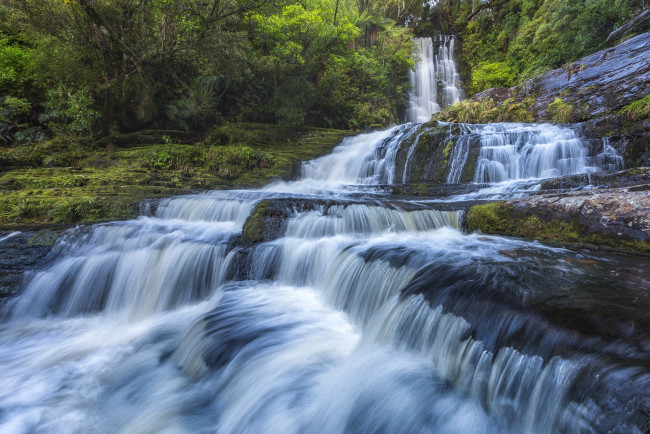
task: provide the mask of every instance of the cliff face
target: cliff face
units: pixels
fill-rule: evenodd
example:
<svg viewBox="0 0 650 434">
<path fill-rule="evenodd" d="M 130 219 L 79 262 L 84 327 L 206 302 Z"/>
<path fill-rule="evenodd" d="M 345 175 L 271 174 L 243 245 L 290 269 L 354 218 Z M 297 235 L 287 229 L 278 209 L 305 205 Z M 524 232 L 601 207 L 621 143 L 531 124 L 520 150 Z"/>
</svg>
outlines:
<svg viewBox="0 0 650 434">
<path fill-rule="evenodd" d="M 518 90 L 521 95 L 535 97 L 535 110 L 541 119 L 550 119 L 547 108 L 558 97 L 572 106 L 583 118 L 593 118 L 609 114 L 650 93 L 650 33 L 645 33 L 611 48 L 597 52 L 580 60 L 544 74 L 531 80 Z"/>
<path fill-rule="evenodd" d="M 532 109 L 534 119 L 539 122 L 551 120 L 552 116 L 547 109 L 558 97 L 565 103 L 570 105 L 576 120 L 592 119 L 615 113 L 628 104 L 642 98 L 650 93 L 650 32 L 638 36 L 609 49 L 603 50 L 529 80 L 524 85 L 511 88 L 499 88 L 489 89 L 473 96 L 473 101 L 489 98 L 500 104 L 510 97 L 519 100 L 530 98 L 534 101 Z"/>
</svg>

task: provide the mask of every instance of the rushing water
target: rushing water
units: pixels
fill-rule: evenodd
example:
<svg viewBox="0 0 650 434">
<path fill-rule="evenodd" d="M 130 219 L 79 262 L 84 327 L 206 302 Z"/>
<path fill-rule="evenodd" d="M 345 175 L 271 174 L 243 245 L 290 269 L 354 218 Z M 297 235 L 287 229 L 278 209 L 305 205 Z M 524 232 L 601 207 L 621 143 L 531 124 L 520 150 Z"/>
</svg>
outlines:
<svg viewBox="0 0 650 434">
<path fill-rule="evenodd" d="M 273 433 L 412 432 L 471 433 L 643 432 L 648 428 L 650 336 L 648 259 L 571 251 L 520 240 L 461 233 L 462 209 L 392 199 L 371 186 L 395 181 L 395 155 L 401 142 L 423 132 L 416 123 L 348 138 L 331 154 L 305 164 L 301 181 L 273 184 L 262 190 L 215 192 L 162 200 L 152 216 L 76 229 L 60 239 L 43 267 L 27 275 L 22 294 L 8 302 L 0 330 L 0 433 L 166 432 Z M 547 176 L 591 170 L 576 137 L 557 127 L 512 124 L 480 128 L 482 145 L 475 179 L 492 182 Z M 282 203 L 287 216 L 278 237 L 252 246 L 241 242 L 242 225 L 262 198 Z M 448 182 L 457 182 L 468 151 L 461 142 L 453 152 Z"/>
<path fill-rule="evenodd" d="M 433 38 L 415 38 L 415 43 L 420 54 L 420 61 L 415 65 L 415 70 L 410 72 L 409 76 L 412 87 L 412 92 L 409 105 L 408 117 L 410 122 L 426 122 L 430 120 L 432 115 L 444 108 L 451 106 L 458 102 L 461 96 L 460 81 L 454 56 L 455 37 L 446 35 L 439 35 Z"/>
</svg>

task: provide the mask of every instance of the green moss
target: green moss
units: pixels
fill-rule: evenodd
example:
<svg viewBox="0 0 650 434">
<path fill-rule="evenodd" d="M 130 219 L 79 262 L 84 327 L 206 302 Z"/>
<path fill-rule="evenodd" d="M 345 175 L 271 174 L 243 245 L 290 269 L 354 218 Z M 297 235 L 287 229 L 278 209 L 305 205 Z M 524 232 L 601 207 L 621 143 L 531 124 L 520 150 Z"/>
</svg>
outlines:
<svg viewBox="0 0 650 434">
<path fill-rule="evenodd" d="M 41 230 L 27 241 L 27 246 L 53 246 L 56 241 L 62 232 L 58 231 L 55 231 L 43 229 Z"/>
<path fill-rule="evenodd" d="M 479 230 L 487 234 L 500 234 L 507 233 L 513 225 L 513 221 L 508 211 L 509 208 L 505 202 L 493 202 L 491 203 L 472 206 L 468 211 L 466 215 L 465 222 L 466 226 L 469 231 L 475 231 Z"/>
<path fill-rule="evenodd" d="M 633 121 L 638 121 L 650 118 L 650 93 L 644 97 L 629 104 L 620 110 L 619 114 L 626 116 L 628 120 Z"/>
<path fill-rule="evenodd" d="M 289 178 L 299 162 L 315 158 L 330 152 L 348 132 L 317 128 L 293 129 L 261 124 L 234 124 L 227 127 L 230 139 L 223 143 L 215 140 L 193 145 L 167 144 L 118 147 L 112 144 L 103 147 L 77 143 L 64 144 L 54 141 L 36 145 L 5 149 L 3 153 L 11 156 L 12 165 L 0 175 L 0 225 L 33 224 L 59 222 L 90 222 L 131 218 L 137 214 L 138 205 L 143 199 L 164 197 L 204 190 L 255 187 L 279 178 Z M 43 155 L 51 152 L 61 156 L 60 160 L 66 164 L 53 163 L 43 166 Z"/>
<path fill-rule="evenodd" d="M 557 97 L 554 101 L 549 104 L 547 110 L 548 114 L 552 117 L 553 122 L 558 123 L 567 123 L 571 122 L 575 120 L 574 110 L 573 106 L 563 101 L 563 98 Z"/>
<path fill-rule="evenodd" d="M 449 160 L 448 159 L 452 150 L 454 146 L 454 142 L 450 140 L 451 141 L 448 141 L 443 151 L 444 156 L 445 160 Z"/>
<path fill-rule="evenodd" d="M 480 231 L 487 234 L 493 234 L 513 236 L 543 241 L 553 243 L 595 247 L 602 247 L 613 250 L 633 252 L 650 253 L 650 243 L 636 240 L 630 240 L 593 233 L 585 233 L 581 230 L 578 218 L 569 218 L 565 220 L 554 219 L 546 220 L 536 215 L 519 212 L 505 202 L 494 202 L 490 203 L 472 206 L 466 214 L 465 225 L 468 231 Z"/>
<path fill-rule="evenodd" d="M 242 233 L 244 241 L 250 244 L 262 241 L 264 232 L 266 214 L 270 204 L 270 200 L 263 200 L 262 202 L 258 203 L 251 214 L 247 218 L 243 226 Z"/>
<path fill-rule="evenodd" d="M 470 155 L 468 158 L 460 178 L 460 183 L 464 183 L 473 182 L 475 170 L 478 157 L 474 155 L 474 156 Z"/>
</svg>

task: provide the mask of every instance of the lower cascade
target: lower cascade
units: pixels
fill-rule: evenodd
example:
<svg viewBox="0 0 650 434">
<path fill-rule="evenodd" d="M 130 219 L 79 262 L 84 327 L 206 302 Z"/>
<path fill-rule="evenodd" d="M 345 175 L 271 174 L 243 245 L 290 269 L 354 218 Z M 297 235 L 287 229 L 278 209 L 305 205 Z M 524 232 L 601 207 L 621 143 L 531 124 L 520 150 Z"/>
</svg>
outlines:
<svg viewBox="0 0 650 434">
<path fill-rule="evenodd" d="M 463 206 L 396 198 L 385 194 L 380 186 L 409 181 L 404 168 L 417 163 L 417 143 L 431 133 L 431 126 L 412 123 L 345 139 L 331 154 L 304 164 L 300 181 L 275 183 L 259 190 L 220 191 L 165 199 L 149 214 L 130 221 L 105 223 L 75 229 L 60 238 L 40 268 L 26 273 L 22 292 L 4 305 L 0 331 L 0 433 L 98 432 L 341 433 L 349 432 L 524 433 L 642 433 L 647 430 L 650 399 L 648 275 L 643 260 L 594 252 L 574 252 L 529 241 L 462 233 Z M 473 182 L 508 193 L 503 184 L 588 172 L 621 164 L 613 147 L 601 142 L 595 156 L 572 130 L 548 125 L 499 124 L 490 126 L 462 126 L 448 136 L 453 138 L 443 179 L 457 185 L 476 149 Z M 259 224 L 261 236 L 254 242 L 246 239 L 247 228 Z"/>
</svg>

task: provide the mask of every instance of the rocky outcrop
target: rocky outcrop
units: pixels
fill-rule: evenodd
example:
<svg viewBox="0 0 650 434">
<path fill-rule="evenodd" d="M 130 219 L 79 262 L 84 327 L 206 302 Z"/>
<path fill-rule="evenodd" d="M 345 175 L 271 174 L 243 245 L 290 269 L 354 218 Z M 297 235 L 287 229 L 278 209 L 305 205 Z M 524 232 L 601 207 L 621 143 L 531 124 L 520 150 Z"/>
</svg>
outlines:
<svg viewBox="0 0 650 434">
<path fill-rule="evenodd" d="M 473 181 L 475 165 L 481 148 L 479 135 L 469 130 L 465 125 L 461 124 L 432 121 L 424 125 L 419 133 L 412 135 L 410 139 L 402 142 L 396 156 L 394 184 L 420 183 L 437 184 L 441 185 L 446 183 L 451 167 L 451 163 L 455 155 L 455 149 L 461 140 L 465 142 L 467 149 L 467 158 L 460 174 L 459 183 L 467 183 Z"/>
<path fill-rule="evenodd" d="M 33 268 L 40 264 L 51 250 L 55 242 L 60 235 L 61 230 L 36 230 L 19 231 L 0 231 L 0 306 L 2 303 L 2 299 L 16 293 L 21 285 L 24 272 Z"/>
<path fill-rule="evenodd" d="M 523 86 L 511 90 L 519 98 L 530 96 L 535 98 L 534 109 L 539 119 L 552 119 L 547 111 L 549 104 L 559 97 L 566 103 L 570 104 L 580 117 L 588 119 L 598 117 L 615 112 L 631 102 L 638 100 L 650 93 L 650 33 L 644 33 L 614 47 L 597 52 L 578 61 L 548 72 L 529 81 Z"/>
<path fill-rule="evenodd" d="M 468 230 L 494 234 L 509 235 L 552 242 L 604 247 L 608 249 L 650 253 L 650 182 L 632 186 L 608 189 L 602 189 L 556 194 L 547 194 L 521 199 L 477 205 L 468 210 L 465 223 Z"/>
<path fill-rule="evenodd" d="M 551 179 L 542 182 L 541 187 L 541 191 L 556 190 L 564 190 L 581 188 L 590 185 L 599 188 L 616 188 L 632 186 L 643 184 L 650 184 L 650 167 L 641 167 L 615 172 L 616 173 L 603 172 L 573 175 Z"/>
<path fill-rule="evenodd" d="M 589 140 L 596 146 L 603 143 L 604 140 L 623 157 L 625 167 L 635 167 L 650 166 L 650 119 L 631 122 L 626 116 L 614 115 L 608 115 L 596 119 L 574 124 L 574 128 L 579 131 L 581 136 Z"/>
</svg>

